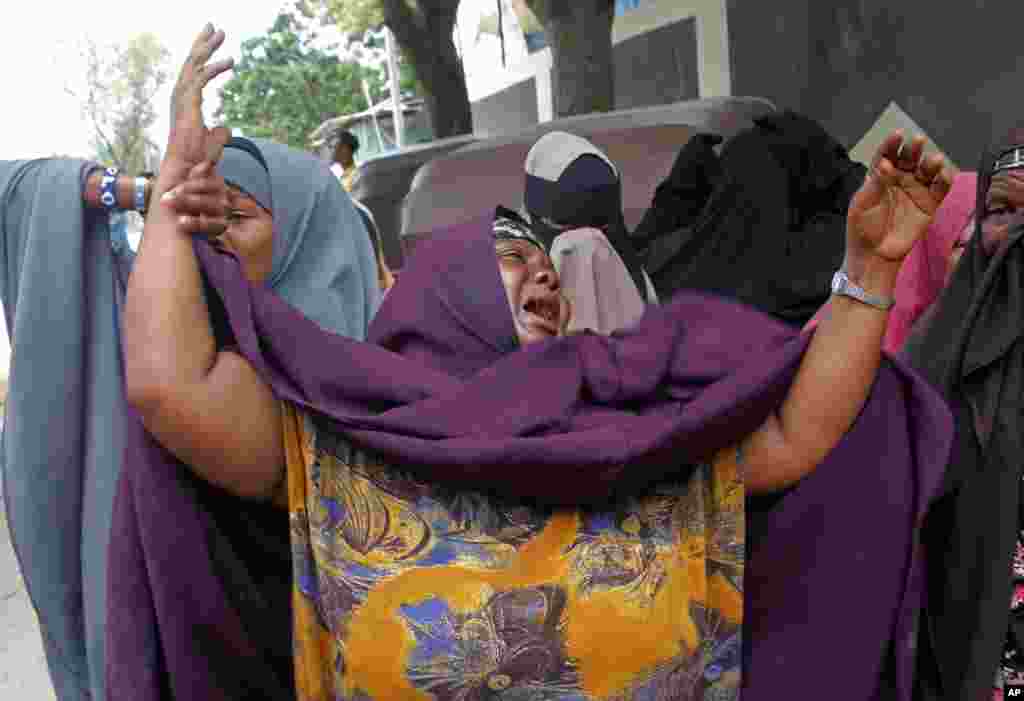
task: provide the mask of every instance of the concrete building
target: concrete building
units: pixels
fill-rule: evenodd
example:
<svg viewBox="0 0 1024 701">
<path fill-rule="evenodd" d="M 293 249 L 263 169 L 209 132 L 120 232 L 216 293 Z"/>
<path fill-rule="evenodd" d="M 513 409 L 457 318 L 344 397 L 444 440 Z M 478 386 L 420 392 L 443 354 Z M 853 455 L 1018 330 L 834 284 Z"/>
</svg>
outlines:
<svg viewBox="0 0 1024 701">
<path fill-rule="evenodd" d="M 795 108 L 822 122 L 841 142 L 852 146 L 893 104 L 924 130 L 958 165 L 972 169 L 977 165 L 981 148 L 993 134 L 1001 136 L 1008 127 L 1024 121 L 1024 93 L 1019 89 L 1024 75 L 1024 52 L 1020 51 L 1019 29 L 1024 23 L 1024 3 L 993 0 L 939 4 L 922 0 L 899 2 L 876 0 L 778 0 L 768 3 L 745 0 L 727 0 L 732 82 L 734 94 L 757 94 L 785 107 Z"/>
<path fill-rule="evenodd" d="M 724 0 L 617 0 L 613 36 L 617 109 L 660 105 L 690 99 L 732 95 Z M 496 2 L 492 0 L 461 0 L 458 17 L 457 42 L 463 57 L 476 132 L 490 134 L 514 131 L 553 119 L 552 57 L 539 24 L 522 0 L 501 0 L 506 62 L 502 65 L 501 42 L 495 30 Z"/>
<path fill-rule="evenodd" d="M 730 95 L 764 97 L 782 108 L 795 109 L 819 121 L 842 142 L 852 148 L 877 125 L 915 124 L 956 163 L 965 168 L 974 168 L 983 144 L 1013 125 L 1024 122 L 1024 94 L 1018 89 L 1024 76 L 1024 54 L 1018 50 L 1018 28 L 1024 24 L 1024 3 L 988 0 L 940 5 L 919 0 L 896 3 L 880 0 L 776 0 L 617 0 L 614 30 L 617 108 L 664 104 L 679 100 Z M 476 130 L 483 133 L 509 131 L 552 119 L 551 55 L 528 17 L 523 19 L 524 0 L 503 0 L 506 66 L 501 65 L 500 44 L 486 18 L 495 11 L 496 0 L 461 0 L 459 30 Z"/>
</svg>

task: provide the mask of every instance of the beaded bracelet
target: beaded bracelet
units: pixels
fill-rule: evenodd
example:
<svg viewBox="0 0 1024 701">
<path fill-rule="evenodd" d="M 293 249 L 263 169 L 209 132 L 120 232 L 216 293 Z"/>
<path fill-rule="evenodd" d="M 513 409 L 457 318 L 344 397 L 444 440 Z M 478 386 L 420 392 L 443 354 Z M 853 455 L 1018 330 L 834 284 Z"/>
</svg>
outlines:
<svg viewBox="0 0 1024 701">
<path fill-rule="evenodd" d="M 100 184 L 100 203 L 109 211 L 117 208 L 117 196 L 115 190 L 119 170 L 115 167 L 108 167 L 105 171 Z"/>
</svg>

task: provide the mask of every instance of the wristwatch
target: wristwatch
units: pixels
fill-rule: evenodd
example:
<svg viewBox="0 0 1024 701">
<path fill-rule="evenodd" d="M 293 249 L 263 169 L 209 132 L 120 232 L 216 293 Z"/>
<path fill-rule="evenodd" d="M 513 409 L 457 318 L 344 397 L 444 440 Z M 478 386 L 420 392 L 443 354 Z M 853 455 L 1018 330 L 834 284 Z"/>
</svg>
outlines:
<svg viewBox="0 0 1024 701">
<path fill-rule="evenodd" d="M 895 299 L 879 297 L 872 295 L 860 287 L 853 283 L 844 271 L 840 270 L 835 273 L 832 282 L 832 290 L 833 294 L 845 296 L 852 298 L 862 303 L 883 311 L 888 311 L 895 305 Z"/>
</svg>

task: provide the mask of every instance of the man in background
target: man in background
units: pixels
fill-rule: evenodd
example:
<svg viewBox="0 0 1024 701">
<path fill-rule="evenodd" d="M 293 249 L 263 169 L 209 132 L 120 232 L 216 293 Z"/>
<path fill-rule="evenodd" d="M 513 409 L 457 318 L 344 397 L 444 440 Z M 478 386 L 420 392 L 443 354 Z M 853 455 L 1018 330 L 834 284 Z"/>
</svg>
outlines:
<svg viewBox="0 0 1024 701">
<path fill-rule="evenodd" d="M 357 172 L 357 168 L 354 158 L 359 148 L 359 142 L 355 135 L 345 129 L 339 136 L 334 152 L 334 162 L 331 169 L 339 179 L 345 191 L 351 192 Z"/>
</svg>

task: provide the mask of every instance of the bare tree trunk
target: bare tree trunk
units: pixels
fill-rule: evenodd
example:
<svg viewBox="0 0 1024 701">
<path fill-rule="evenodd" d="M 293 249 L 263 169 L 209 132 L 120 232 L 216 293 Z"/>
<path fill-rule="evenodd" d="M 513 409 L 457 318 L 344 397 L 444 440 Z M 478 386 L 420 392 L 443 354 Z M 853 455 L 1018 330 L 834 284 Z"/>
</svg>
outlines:
<svg viewBox="0 0 1024 701">
<path fill-rule="evenodd" d="M 453 36 L 458 0 L 382 0 L 386 24 L 392 31 L 397 42 L 409 58 L 424 92 L 433 133 L 438 139 L 472 132 L 472 113 L 462 65 L 456 50 Z"/>
<path fill-rule="evenodd" d="M 614 110 L 615 103 L 612 28 L 614 17 L 614 0 L 525 0 L 544 27 L 553 56 L 553 84 L 555 116 L 560 117 Z"/>
</svg>

